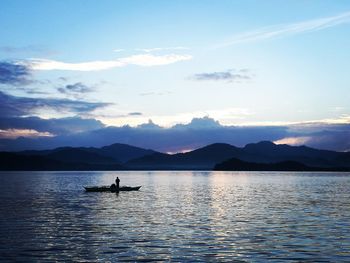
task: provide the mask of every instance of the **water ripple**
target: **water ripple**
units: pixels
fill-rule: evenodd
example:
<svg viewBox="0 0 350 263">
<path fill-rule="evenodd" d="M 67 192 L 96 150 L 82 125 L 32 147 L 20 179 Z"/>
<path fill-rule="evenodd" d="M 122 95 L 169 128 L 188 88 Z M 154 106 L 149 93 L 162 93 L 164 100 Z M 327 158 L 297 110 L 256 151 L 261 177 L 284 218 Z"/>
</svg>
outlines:
<svg viewBox="0 0 350 263">
<path fill-rule="evenodd" d="M 21 173 L 1 173 L 0 196 L 2 204 L 0 208 L 0 260 L 25 262 L 29 261 L 120 262 L 162 262 L 166 261 L 179 262 L 258 262 L 262 261 L 329 262 L 350 262 L 350 174 L 342 173 L 257 173 L 185 172 L 91 172 L 87 173 L 73 172 L 23 172 Z M 84 193 L 82 185 L 108 185 L 117 175 L 125 184 L 143 186 L 139 192 L 123 192 L 118 195 L 110 193 Z"/>
</svg>

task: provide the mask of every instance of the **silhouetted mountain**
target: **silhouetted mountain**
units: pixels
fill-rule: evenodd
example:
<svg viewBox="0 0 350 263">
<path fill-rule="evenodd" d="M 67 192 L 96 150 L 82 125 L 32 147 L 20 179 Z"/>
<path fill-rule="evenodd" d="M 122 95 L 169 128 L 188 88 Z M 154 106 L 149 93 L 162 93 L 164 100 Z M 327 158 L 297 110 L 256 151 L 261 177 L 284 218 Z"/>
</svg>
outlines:
<svg viewBox="0 0 350 263">
<path fill-rule="evenodd" d="M 111 145 L 102 147 L 96 152 L 99 154 L 105 156 L 110 157 L 122 163 L 129 161 L 129 160 L 156 153 L 155 151 L 141 148 L 125 144 L 116 143 Z"/>
<path fill-rule="evenodd" d="M 64 162 L 57 160 L 51 159 L 45 156 L 35 155 L 22 155 L 13 153 L 5 152 L 0 152 L 0 170 L 7 171 L 40 171 L 38 170 L 49 171 L 78 170 L 82 171 L 87 170 L 123 170 L 124 168 L 120 165 L 116 163 L 104 164 L 91 163 L 81 162 Z"/>
<path fill-rule="evenodd" d="M 174 155 L 167 154 L 157 153 L 149 155 L 136 159 L 130 161 L 125 164 L 127 168 L 134 169 L 154 169 L 158 170 L 163 169 L 193 170 L 212 169 L 216 163 L 223 161 L 234 156 L 245 156 L 245 153 L 241 149 L 231 145 L 222 143 L 216 143 L 204 147 L 190 152 L 184 153 L 172 154 Z"/>
<path fill-rule="evenodd" d="M 126 169 L 120 164 L 132 159 L 155 153 L 153 150 L 148 150 L 124 144 L 119 144 L 117 143 L 112 145 L 101 147 L 103 148 L 85 147 L 62 147 L 50 150 L 32 151 L 24 151 L 16 153 L 11 153 L 3 152 L 0 156 L 0 170 L 119 170 Z"/>
<path fill-rule="evenodd" d="M 304 164 L 298 162 L 292 161 L 286 161 L 274 163 L 263 163 L 245 162 L 235 158 L 231 158 L 233 159 L 228 160 L 216 165 L 213 170 L 222 171 L 350 171 L 350 167 L 347 168 L 343 167 L 316 167 L 308 166 Z"/>
<path fill-rule="evenodd" d="M 98 170 L 104 169 L 108 170 L 114 169 L 145 170 L 209 170 L 213 169 L 215 165 L 230 159 L 234 158 L 238 159 L 242 162 L 248 163 L 273 164 L 287 161 L 305 165 L 305 167 L 299 166 L 296 170 L 312 168 L 324 168 L 327 170 L 339 167 L 350 167 L 350 152 L 339 152 L 320 150 L 302 146 L 277 145 L 271 142 L 264 141 L 259 143 L 249 144 L 242 148 L 222 143 L 215 143 L 186 153 L 170 154 L 161 153 L 132 146 L 118 143 L 100 148 L 86 147 L 81 147 L 77 148 L 69 147 L 57 148 L 52 150 L 19 152 L 14 155 L 9 155 L 9 153 L 3 153 L 0 165 L 0 169 L 10 169 L 9 167 L 17 168 L 15 162 L 6 166 L 5 162 L 12 158 L 19 161 L 18 167 L 27 167 L 28 170 L 37 169 L 40 170 L 40 162 L 43 168 L 54 170 L 56 166 L 58 170 L 67 169 L 77 170 L 79 166 L 83 170 L 95 169 Z M 32 169 L 30 164 L 32 159 Z"/>
<path fill-rule="evenodd" d="M 265 163 L 273 163 L 287 161 L 292 161 L 313 167 L 346 167 L 350 166 L 350 153 L 345 153 L 314 149 L 304 146 L 277 145 L 271 142 L 265 141 L 259 143 L 249 144 L 242 148 L 235 147 L 228 144 L 217 143 L 186 153 L 181 153 L 172 155 L 159 153 L 146 156 L 129 161 L 125 165 L 130 169 L 157 169 L 155 170 L 168 169 L 172 170 L 174 169 L 183 170 L 190 169 L 192 170 L 213 169 L 216 164 L 232 158 L 236 158 L 246 162 Z"/>
<path fill-rule="evenodd" d="M 67 147 L 63 148 L 59 148 L 44 156 L 50 159 L 64 162 L 73 163 L 82 162 L 92 164 L 113 164 L 117 163 L 117 161 L 111 157 L 103 156 L 97 153 L 88 151 L 88 150 L 81 148 L 76 148 Z"/>
<path fill-rule="evenodd" d="M 345 161 L 342 156 L 346 156 L 346 153 L 343 153 L 331 151 L 314 149 L 309 147 L 303 146 L 290 146 L 285 144 L 277 145 L 271 142 L 267 141 L 263 141 L 258 143 L 246 145 L 243 149 L 245 153 L 255 155 L 255 158 L 247 160 L 243 158 L 237 158 L 247 161 L 251 161 L 264 163 L 279 162 L 289 160 L 303 163 L 310 166 L 317 166 L 326 167 L 335 166 L 350 165 L 350 163 Z"/>
<path fill-rule="evenodd" d="M 17 153 L 24 155 L 34 155 L 47 156 L 55 160 L 70 161 L 84 161 L 94 163 L 107 163 L 114 162 L 123 163 L 135 158 L 138 158 L 147 155 L 152 154 L 157 152 L 152 150 L 148 150 L 137 147 L 124 144 L 115 143 L 111 145 L 99 148 L 91 147 L 62 147 L 50 150 L 30 150 L 19 152 Z"/>
</svg>

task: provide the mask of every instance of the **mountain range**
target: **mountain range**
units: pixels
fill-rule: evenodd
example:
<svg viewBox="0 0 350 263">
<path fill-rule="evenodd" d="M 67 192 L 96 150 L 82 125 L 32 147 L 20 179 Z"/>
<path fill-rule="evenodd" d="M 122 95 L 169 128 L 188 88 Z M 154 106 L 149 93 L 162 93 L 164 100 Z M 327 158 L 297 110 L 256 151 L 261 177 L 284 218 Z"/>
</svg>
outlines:
<svg viewBox="0 0 350 263">
<path fill-rule="evenodd" d="M 33 150 L 17 152 L 0 152 L 0 170 L 214 170 L 263 170 L 301 170 L 305 171 L 312 170 L 350 170 L 350 152 L 339 152 L 324 150 L 320 150 L 304 146 L 278 145 L 268 141 L 264 141 L 257 143 L 251 143 L 242 148 L 223 143 L 216 143 L 186 153 L 168 154 L 124 144 L 117 143 L 99 148 L 91 147 L 63 147 L 50 150 Z"/>
</svg>

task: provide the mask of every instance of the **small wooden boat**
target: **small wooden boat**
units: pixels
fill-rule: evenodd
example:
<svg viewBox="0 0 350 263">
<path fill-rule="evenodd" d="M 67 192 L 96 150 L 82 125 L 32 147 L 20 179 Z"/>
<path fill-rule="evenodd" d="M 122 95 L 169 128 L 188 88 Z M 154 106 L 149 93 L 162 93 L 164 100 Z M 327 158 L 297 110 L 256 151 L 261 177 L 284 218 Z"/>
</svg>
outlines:
<svg viewBox="0 0 350 263">
<path fill-rule="evenodd" d="M 84 187 L 87 192 L 118 192 L 118 190 L 116 188 L 112 188 L 109 186 L 95 186 L 91 187 Z M 138 191 L 141 187 L 141 186 L 132 187 L 128 186 L 121 186 L 123 187 L 119 187 L 119 191 Z"/>
</svg>

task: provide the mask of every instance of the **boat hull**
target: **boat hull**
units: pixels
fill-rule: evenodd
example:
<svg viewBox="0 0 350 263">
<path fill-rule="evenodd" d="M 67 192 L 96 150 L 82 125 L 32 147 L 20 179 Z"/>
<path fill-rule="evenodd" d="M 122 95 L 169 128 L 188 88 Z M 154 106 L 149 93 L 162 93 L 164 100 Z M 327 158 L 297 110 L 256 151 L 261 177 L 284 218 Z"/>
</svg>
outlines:
<svg viewBox="0 0 350 263">
<path fill-rule="evenodd" d="M 134 187 L 124 186 L 119 188 L 119 191 L 117 189 L 113 189 L 109 186 L 103 186 L 97 187 L 93 186 L 95 187 L 84 187 L 87 192 L 113 192 L 128 191 L 137 191 L 142 187 L 140 186 Z"/>
</svg>

